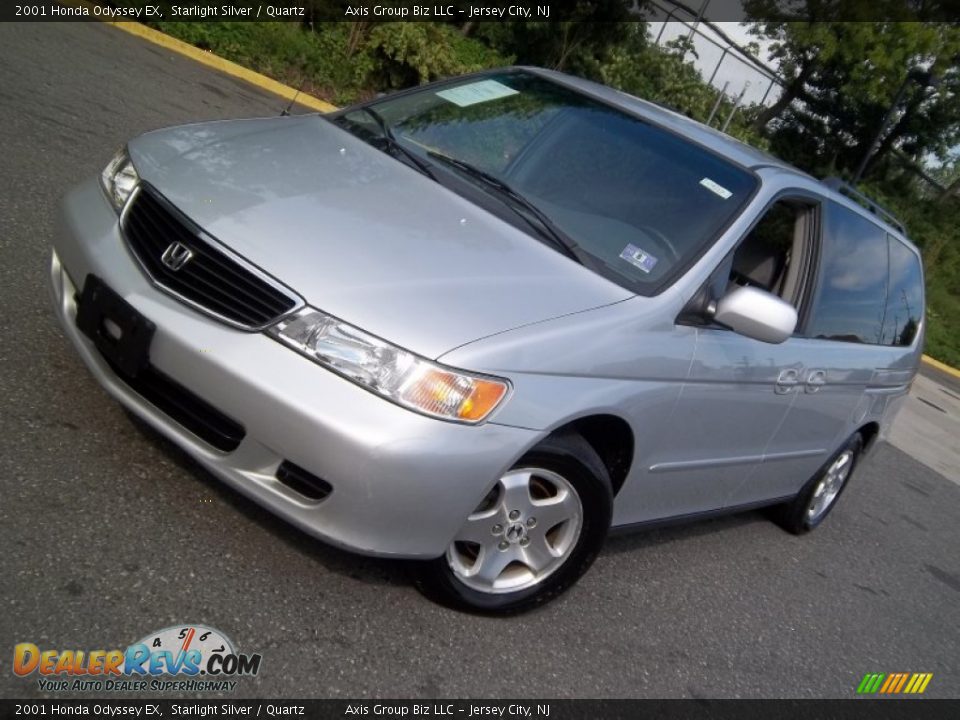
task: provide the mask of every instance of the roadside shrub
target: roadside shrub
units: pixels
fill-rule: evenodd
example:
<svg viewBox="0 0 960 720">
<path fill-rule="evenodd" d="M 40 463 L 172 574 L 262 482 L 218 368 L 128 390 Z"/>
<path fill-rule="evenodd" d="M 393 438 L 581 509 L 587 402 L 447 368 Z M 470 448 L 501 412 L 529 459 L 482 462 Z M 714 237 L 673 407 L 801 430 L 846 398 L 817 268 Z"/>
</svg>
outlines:
<svg viewBox="0 0 960 720">
<path fill-rule="evenodd" d="M 378 24 L 371 29 L 364 49 L 373 64 L 368 79 L 370 85 L 382 90 L 410 87 L 440 78 L 507 64 L 511 61 L 480 43 L 465 37 L 452 26 L 433 23 L 396 22 Z"/>
<path fill-rule="evenodd" d="M 337 104 L 347 104 L 382 91 L 408 87 L 447 76 L 510 64 L 514 58 L 501 55 L 478 41 L 464 36 L 454 26 L 431 23 L 319 23 L 312 29 L 296 23 L 218 22 L 193 23 L 175 22 L 155 22 L 154 27 L 184 41 L 296 87 L 303 83 L 305 90 Z"/>
</svg>

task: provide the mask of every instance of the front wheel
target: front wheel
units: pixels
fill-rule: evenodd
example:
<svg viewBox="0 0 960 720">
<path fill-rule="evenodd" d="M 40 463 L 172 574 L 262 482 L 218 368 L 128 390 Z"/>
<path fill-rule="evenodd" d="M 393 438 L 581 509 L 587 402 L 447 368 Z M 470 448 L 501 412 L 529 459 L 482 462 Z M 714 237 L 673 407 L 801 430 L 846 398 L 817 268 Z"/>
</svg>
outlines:
<svg viewBox="0 0 960 720">
<path fill-rule="evenodd" d="M 573 584 L 590 567 L 606 537 L 612 515 L 612 494 L 608 472 L 592 447 L 578 434 L 566 434 L 545 439 L 502 476 L 481 503 L 466 519 L 443 556 L 422 566 L 419 585 L 426 594 L 453 607 L 491 613 L 508 613 L 526 610 L 552 599 Z"/>
</svg>

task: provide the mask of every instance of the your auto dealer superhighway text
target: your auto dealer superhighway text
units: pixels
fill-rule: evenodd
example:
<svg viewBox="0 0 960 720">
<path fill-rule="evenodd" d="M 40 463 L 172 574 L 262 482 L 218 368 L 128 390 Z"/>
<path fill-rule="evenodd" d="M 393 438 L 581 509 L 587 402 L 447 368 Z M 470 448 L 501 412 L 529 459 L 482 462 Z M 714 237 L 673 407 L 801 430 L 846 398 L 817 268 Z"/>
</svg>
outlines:
<svg viewBox="0 0 960 720">
<path fill-rule="evenodd" d="M 351 703 L 346 708 L 344 715 L 405 716 L 453 716 L 470 718 L 491 717 L 532 717 L 549 716 L 550 712 L 549 705 L 492 704 L 460 706 L 439 704 L 429 705 L 414 704 L 402 705 Z"/>
</svg>

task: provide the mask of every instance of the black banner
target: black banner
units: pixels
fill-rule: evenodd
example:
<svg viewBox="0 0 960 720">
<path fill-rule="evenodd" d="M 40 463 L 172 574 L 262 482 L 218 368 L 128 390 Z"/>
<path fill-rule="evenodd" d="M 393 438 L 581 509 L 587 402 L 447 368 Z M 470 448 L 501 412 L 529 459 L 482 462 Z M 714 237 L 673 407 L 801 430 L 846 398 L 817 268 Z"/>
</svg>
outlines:
<svg viewBox="0 0 960 720">
<path fill-rule="evenodd" d="M 499 701 L 477 700 L 196 700 L 122 700 L 105 698 L 77 700 L 0 700 L 0 718 L 63 718 L 68 717 L 133 718 L 283 718 L 300 717 L 316 719 L 359 718 L 392 720 L 398 718 L 429 718 L 437 720 L 516 720 L 531 719 L 568 720 L 577 719 L 736 720 L 937 720 L 960 717 L 960 700 L 924 699 L 774 700 L 521 700 Z"/>
<path fill-rule="evenodd" d="M 522 2 L 503 0 L 447 0 L 437 3 L 408 0 L 188 0 L 15 0 L 0 3 L 0 21 L 62 21 L 215 22 L 219 21 L 292 22 L 551 22 L 696 21 L 790 20 L 845 21 L 895 20 L 960 21 L 960 0 L 930 0 L 924 3 L 902 0 L 902 8 L 895 3 L 866 4 L 819 0 L 540 0 Z"/>
</svg>

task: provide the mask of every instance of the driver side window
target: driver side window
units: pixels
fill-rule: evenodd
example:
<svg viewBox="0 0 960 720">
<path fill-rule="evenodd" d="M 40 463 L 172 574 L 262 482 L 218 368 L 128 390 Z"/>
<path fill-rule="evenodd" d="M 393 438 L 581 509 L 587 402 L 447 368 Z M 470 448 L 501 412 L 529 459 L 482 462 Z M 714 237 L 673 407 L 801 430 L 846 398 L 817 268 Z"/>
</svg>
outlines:
<svg viewBox="0 0 960 720">
<path fill-rule="evenodd" d="M 800 200 L 782 199 L 775 202 L 733 251 L 728 280 L 728 289 L 735 285 L 756 287 L 776 295 L 800 309 L 807 294 L 813 259 L 818 214 L 816 205 Z"/>
<path fill-rule="evenodd" d="M 713 325 L 711 306 L 736 286 L 752 286 L 776 295 L 797 308 L 802 324 L 804 309 L 808 304 L 813 291 L 812 285 L 819 242 L 820 205 L 808 199 L 782 198 L 772 204 L 748 233 L 726 257 L 678 316 L 678 323 L 697 325 Z"/>
</svg>

